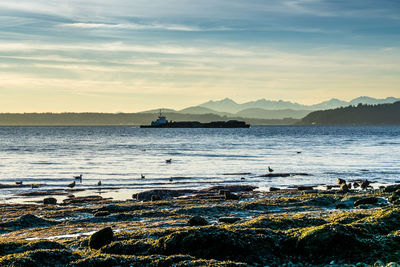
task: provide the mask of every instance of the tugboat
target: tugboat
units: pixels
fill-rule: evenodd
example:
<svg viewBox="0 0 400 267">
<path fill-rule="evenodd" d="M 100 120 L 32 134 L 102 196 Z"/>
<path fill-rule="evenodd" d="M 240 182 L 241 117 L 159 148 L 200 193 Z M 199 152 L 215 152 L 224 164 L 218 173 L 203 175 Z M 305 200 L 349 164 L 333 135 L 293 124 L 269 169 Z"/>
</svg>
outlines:
<svg viewBox="0 0 400 267">
<path fill-rule="evenodd" d="M 160 113 L 156 121 L 152 121 L 150 125 L 141 125 L 140 128 L 248 128 L 251 126 L 243 121 L 234 120 L 224 121 L 216 121 L 207 123 L 203 123 L 196 121 L 182 121 L 178 122 L 172 121 L 168 121 L 166 117 L 162 115 L 161 111 L 160 109 Z"/>
</svg>

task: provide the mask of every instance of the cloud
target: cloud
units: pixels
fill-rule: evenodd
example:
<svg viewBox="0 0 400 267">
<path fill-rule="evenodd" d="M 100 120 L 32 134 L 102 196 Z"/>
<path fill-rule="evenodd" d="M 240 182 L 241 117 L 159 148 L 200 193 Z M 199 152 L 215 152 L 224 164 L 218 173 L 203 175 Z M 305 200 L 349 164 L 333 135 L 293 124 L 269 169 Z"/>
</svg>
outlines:
<svg viewBox="0 0 400 267">
<path fill-rule="evenodd" d="M 196 27 L 184 25 L 164 24 L 139 24 L 135 23 L 117 24 L 93 23 L 85 23 L 80 22 L 76 23 L 68 23 L 58 24 L 62 27 L 67 27 L 83 29 L 110 29 L 133 30 L 157 30 L 180 31 L 195 32 L 204 31 L 224 31 L 231 30 L 226 27 L 206 28 Z"/>
</svg>

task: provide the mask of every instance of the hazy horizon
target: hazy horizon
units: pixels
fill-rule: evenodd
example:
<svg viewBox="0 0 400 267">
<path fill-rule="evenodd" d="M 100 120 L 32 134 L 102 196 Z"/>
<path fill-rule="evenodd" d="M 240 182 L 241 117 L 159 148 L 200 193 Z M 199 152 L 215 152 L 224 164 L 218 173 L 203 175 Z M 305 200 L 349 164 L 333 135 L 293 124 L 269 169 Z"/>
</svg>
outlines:
<svg viewBox="0 0 400 267">
<path fill-rule="evenodd" d="M 5 0 L 0 3 L 0 112 L 136 112 L 159 108 L 181 109 L 228 97 L 239 103 L 261 99 L 290 101 L 310 105 L 336 98 L 347 101 L 363 95 L 378 98 L 399 97 L 400 71 L 400 2 L 385 0 L 377 2 L 370 0 L 342 1 L 312 0 L 231 1 L 223 0 L 217 2 L 208 0 L 140 1 L 117 0 L 112 2 L 100 0 L 76 1 L 23 0 L 17 2 Z"/>
</svg>

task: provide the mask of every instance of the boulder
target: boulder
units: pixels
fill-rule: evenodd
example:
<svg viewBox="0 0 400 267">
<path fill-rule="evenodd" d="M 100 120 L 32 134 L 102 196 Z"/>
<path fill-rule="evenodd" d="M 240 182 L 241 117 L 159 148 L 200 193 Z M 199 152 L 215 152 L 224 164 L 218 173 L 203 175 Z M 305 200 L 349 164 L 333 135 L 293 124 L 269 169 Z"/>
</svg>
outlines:
<svg viewBox="0 0 400 267">
<path fill-rule="evenodd" d="M 89 247 L 92 249 L 99 249 L 104 246 L 110 244 L 113 240 L 113 232 L 111 228 L 110 227 L 106 227 L 92 234 L 89 239 Z"/>
<path fill-rule="evenodd" d="M 209 224 L 207 220 L 204 218 L 200 216 L 194 216 L 190 218 L 188 222 L 190 226 L 202 226 L 207 225 Z"/>
<path fill-rule="evenodd" d="M 346 181 L 344 179 L 338 178 L 337 181 L 338 186 L 339 185 L 346 184 Z"/>
<path fill-rule="evenodd" d="M 43 204 L 46 205 L 53 205 L 57 204 L 57 199 L 50 197 L 48 198 L 43 199 Z"/>
</svg>

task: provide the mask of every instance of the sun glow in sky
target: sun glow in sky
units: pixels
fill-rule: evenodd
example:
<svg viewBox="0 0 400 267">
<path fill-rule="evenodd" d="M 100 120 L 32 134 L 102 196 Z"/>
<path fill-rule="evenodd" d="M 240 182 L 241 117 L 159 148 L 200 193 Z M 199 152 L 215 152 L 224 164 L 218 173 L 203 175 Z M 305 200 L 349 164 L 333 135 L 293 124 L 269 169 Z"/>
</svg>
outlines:
<svg viewBox="0 0 400 267">
<path fill-rule="evenodd" d="M 107 1 L 101 0 L 71 1 L 51 0 L 1 0 L 0 5 L 0 112 L 88 111 L 111 112 L 132 112 L 161 107 L 178 109 L 208 101 L 229 97 L 240 103 L 261 98 L 290 100 L 304 104 L 313 104 L 333 97 L 347 100 L 364 95 L 380 98 L 400 95 L 400 0 L 336 0 L 201 0 L 121 0 Z"/>
</svg>

